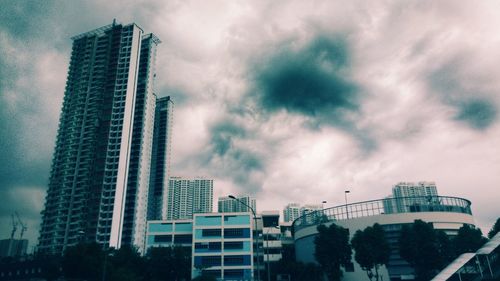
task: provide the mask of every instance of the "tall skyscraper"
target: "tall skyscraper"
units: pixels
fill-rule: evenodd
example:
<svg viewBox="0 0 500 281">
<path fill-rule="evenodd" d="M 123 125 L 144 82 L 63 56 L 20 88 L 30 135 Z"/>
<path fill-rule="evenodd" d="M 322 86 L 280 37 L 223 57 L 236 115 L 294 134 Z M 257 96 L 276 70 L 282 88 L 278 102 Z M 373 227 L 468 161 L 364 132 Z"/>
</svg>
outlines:
<svg viewBox="0 0 500 281">
<path fill-rule="evenodd" d="M 292 222 L 296 219 L 301 216 L 301 209 L 299 204 L 297 203 L 291 203 L 287 205 L 286 205 L 283 211 L 284 221 L 287 222 Z"/>
<path fill-rule="evenodd" d="M 167 220 L 190 219 L 194 213 L 210 213 L 213 209 L 213 180 L 204 178 L 193 178 L 191 179 L 179 177 L 171 177 L 169 181 L 168 192 Z"/>
<path fill-rule="evenodd" d="M 171 150 L 171 142 L 173 115 L 173 103 L 170 97 L 165 97 L 157 99 L 156 106 L 155 127 L 154 128 L 153 154 L 151 169 L 150 192 L 149 197 L 148 220 L 165 220 L 167 216 L 168 188 L 170 172 Z"/>
<path fill-rule="evenodd" d="M 132 244 L 142 249 L 148 211 L 148 203 L 156 98 L 153 92 L 154 87 L 156 50 L 160 40 L 153 34 L 145 35 L 142 29 L 134 24 L 123 25 L 114 23 L 73 37 L 73 45 L 61 115 L 44 209 L 38 247 L 40 251 L 62 253 L 67 246 L 83 241 L 96 241 L 104 246 L 119 247 L 124 244 Z"/>
<path fill-rule="evenodd" d="M 245 204 L 251 207 L 253 208 L 255 212 L 257 212 L 256 203 L 256 199 L 252 197 L 247 195 L 248 196 L 237 196 L 236 198 L 242 202 L 245 203 L 243 204 L 241 203 L 234 199 L 227 197 L 219 197 L 218 200 L 218 212 L 220 213 L 231 212 L 251 212 L 250 208 L 244 205 Z"/>
</svg>

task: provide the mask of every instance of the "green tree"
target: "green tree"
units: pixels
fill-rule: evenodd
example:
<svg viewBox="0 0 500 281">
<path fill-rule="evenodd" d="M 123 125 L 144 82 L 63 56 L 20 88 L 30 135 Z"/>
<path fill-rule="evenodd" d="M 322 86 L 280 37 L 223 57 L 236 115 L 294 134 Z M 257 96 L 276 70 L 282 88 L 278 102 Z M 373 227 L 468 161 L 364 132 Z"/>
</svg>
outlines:
<svg viewBox="0 0 500 281">
<path fill-rule="evenodd" d="M 413 224 L 403 226 L 399 240 L 400 252 L 400 256 L 410 264 L 414 268 L 417 280 L 430 280 L 439 270 L 443 268 L 446 263 L 448 253 L 444 250 L 449 249 L 449 245 L 441 245 L 446 241 L 441 234 L 433 228 L 432 223 L 427 223 L 421 220 L 416 220 Z"/>
<path fill-rule="evenodd" d="M 271 280 L 274 280 L 277 274 L 287 274 L 291 276 L 294 281 L 323 281 L 323 273 L 321 269 L 317 264 L 311 263 L 307 263 L 297 262 L 295 259 L 295 250 L 293 245 L 283 245 L 282 253 L 282 257 L 280 261 L 271 264 L 271 271 L 273 275 Z"/>
<path fill-rule="evenodd" d="M 345 266 L 351 262 L 352 249 L 349 243 L 349 234 L 348 230 L 332 223 L 328 228 L 324 225 L 320 225 L 317 227 L 318 233 L 314 240 L 315 246 L 315 257 L 318 262 L 330 281 L 339 281 L 342 276 L 341 266 Z"/>
<path fill-rule="evenodd" d="M 106 280 L 113 281 L 134 281 L 143 280 L 144 272 L 144 261 L 141 256 L 137 249 L 133 247 L 128 245 L 124 245 L 117 250 L 112 250 L 108 252 L 105 262 L 106 270 Z"/>
<path fill-rule="evenodd" d="M 490 230 L 488 234 L 488 238 L 490 238 L 490 239 L 494 237 L 500 230 L 500 218 L 498 218 L 495 223 L 491 230 Z"/>
<path fill-rule="evenodd" d="M 350 241 L 355 252 L 355 259 L 362 269 L 366 271 L 369 279 L 380 280 L 379 267 L 388 263 L 390 254 L 390 248 L 385 236 L 383 228 L 378 224 L 374 224 L 373 226 L 365 228 L 363 231 L 359 230 L 355 233 L 353 239 Z"/>
<path fill-rule="evenodd" d="M 478 250 L 487 240 L 486 238 L 482 236 L 481 229 L 472 227 L 466 224 L 464 224 L 458 231 L 457 236 L 453 240 L 457 256 L 463 253 L 472 253 Z"/>
<path fill-rule="evenodd" d="M 100 280 L 104 254 L 99 244 L 95 243 L 80 243 L 80 244 L 73 246 L 67 248 L 62 259 L 62 265 L 64 276 L 68 279 L 98 280 Z"/>
<path fill-rule="evenodd" d="M 191 270 L 191 254 L 189 248 L 181 247 L 154 247 L 149 249 L 146 258 L 147 275 L 151 281 L 187 280 L 190 280 Z"/>
<path fill-rule="evenodd" d="M 438 251 L 440 254 L 441 259 L 442 263 L 441 266 L 444 266 L 452 262 L 457 256 L 455 252 L 454 246 L 448 235 L 443 231 L 441 230 L 436 230 L 437 239 Z"/>
</svg>

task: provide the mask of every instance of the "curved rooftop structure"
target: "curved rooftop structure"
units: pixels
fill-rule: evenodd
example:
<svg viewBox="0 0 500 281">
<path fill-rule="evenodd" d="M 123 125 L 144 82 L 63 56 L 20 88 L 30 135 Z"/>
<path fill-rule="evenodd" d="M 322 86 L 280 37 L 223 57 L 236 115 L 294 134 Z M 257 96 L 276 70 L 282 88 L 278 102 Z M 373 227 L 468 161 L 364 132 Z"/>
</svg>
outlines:
<svg viewBox="0 0 500 281">
<path fill-rule="evenodd" d="M 314 241 L 317 231 L 317 226 L 321 224 L 329 225 L 334 223 L 349 230 L 350 239 L 357 230 L 362 230 L 376 223 L 380 224 L 384 229 L 386 238 L 391 248 L 391 256 L 387 267 L 383 267 L 380 271 L 385 280 L 412 280 L 414 276 L 413 269 L 399 255 L 399 238 L 402 225 L 413 223 L 416 219 L 431 223 L 435 229 L 443 230 L 447 235 L 456 235 L 458 229 L 465 224 L 474 225 L 471 208 L 471 202 L 463 198 L 444 196 L 422 196 L 420 197 L 405 197 L 387 198 L 347 204 L 312 212 L 301 216 L 293 222 L 292 229 L 297 260 L 303 262 L 316 262 L 314 255 L 315 248 Z M 353 253 L 352 264 L 344 273 L 343 280 L 366 280 L 366 272 L 355 262 Z"/>
<path fill-rule="evenodd" d="M 444 196 L 424 196 L 420 197 L 409 197 L 387 198 L 360 202 L 337 206 L 306 214 L 300 217 L 293 222 L 293 230 L 297 231 L 303 228 L 320 223 L 359 218 L 388 214 L 417 213 L 422 212 L 447 212 L 468 214 L 471 215 L 471 202 L 464 198 Z"/>
</svg>

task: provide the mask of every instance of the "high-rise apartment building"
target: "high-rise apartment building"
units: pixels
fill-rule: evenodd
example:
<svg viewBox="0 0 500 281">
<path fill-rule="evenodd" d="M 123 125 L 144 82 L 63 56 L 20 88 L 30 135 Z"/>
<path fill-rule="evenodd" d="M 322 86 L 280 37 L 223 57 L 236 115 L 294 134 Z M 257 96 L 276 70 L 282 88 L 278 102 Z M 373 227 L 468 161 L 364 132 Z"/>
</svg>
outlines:
<svg viewBox="0 0 500 281">
<path fill-rule="evenodd" d="M 420 182 L 416 183 L 408 182 L 400 182 L 393 187 L 392 194 L 394 198 L 399 197 L 406 197 L 427 196 L 438 196 L 437 188 L 435 182 Z"/>
<path fill-rule="evenodd" d="M 250 196 L 237 196 L 237 200 L 233 199 L 229 197 L 219 197 L 218 200 L 218 212 L 220 213 L 233 212 L 251 212 L 250 207 L 249 209 L 246 205 L 250 206 L 256 212 L 257 212 L 256 205 L 256 199 Z M 240 203 L 243 202 L 244 204 Z M 239 199 L 240 202 L 238 202 Z"/>
<path fill-rule="evenodd" d="M 286 205 L 284 209 L 283 208 L 284 221 L 287 222 L 292 222 L 298 218 L 302 216 L 310 213 L 317 212 L 318 216 L 321 216 L 322 213 L 320 212 L 323 208 L 323 205 L 319 204 L 308 204 L 301 206 L 297 203 L 291 203 L 287 205 Z"/>
<path fill-rule="evenodd" d="M 171 142 L 173 115 L 173 103 L 169 96 L 157 99 L 156 108 L 152 156 L 151 175 L 149 194 L 148 220 L 160 220 L 167 218 L 168 188 L 170 172 L 171 150 Z"/>
<path fill-rule="evenodd" d="M 292 222 L 296 219 L 301 216 L 301 214 L 300 205 L 297 203 L 291 203 L 287 205 L 286 205 L 284 209 L 283 210 L 284 221 L 287 222 Z"/>
<path fill-rule="evenodd" d="M 160 41 L 154 34 L 145 34 L 141 28 L 134 24 L 123 25 L 114 23 L 73 37 L 73 45 L 61 115 L 42 220 L 38 250 L 61 254 L 67 246 L 83 241 L 95 241 L 106 246 L 119 247 L 124 244 L 132 244 L 142 249 L 148 211 L 148 202 L 152 156 L 156 97 L 153 92 L 154 87 L 156 50 Z"/>
<path fill-rule="evenodd" d="M 192 178 L 170 177 L 168 189 L 168 197 L 167 212 L 166 214 L 167 220 L 190 219 L 194 213 L 210 213 L 213 209 L 213 180 L 204 178 Z"/>
<path fill-rule="evenodd" d="M 433 182 L 422 182 L 415 183 L 411 182 L 400 182 L 395 185 L 392 190 L 392 196 L 387 197 L 384 201 L 384 207 L 385 213 L 396 213 L 407 212 L 410 210 L 417 208 L 422 205 L 439 204 L 438 194 L 436 184 Z M 392 198 L 396 199 L 398 200 L 392 200 Z"/>
</svg>

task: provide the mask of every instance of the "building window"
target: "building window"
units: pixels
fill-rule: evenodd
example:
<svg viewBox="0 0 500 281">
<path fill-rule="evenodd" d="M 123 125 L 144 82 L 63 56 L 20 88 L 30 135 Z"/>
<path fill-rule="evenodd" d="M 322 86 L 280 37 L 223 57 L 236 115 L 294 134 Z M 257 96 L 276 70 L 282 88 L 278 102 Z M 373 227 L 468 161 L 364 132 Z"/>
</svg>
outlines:
<svg viewBox="0 0 500 281">
<path fill-rule="evenodd" d="M 220 237 L 221 235 L 221 229 L 203 229 L 202 232 L 202 236 L 205 237 Z"/>
<path fill-rule="evenodd" d="M 249 255 L 234 255 L 230 256 L 224 256 L 224 265 L 227 266 L 236 266 L 251 265 L 251 256 Z"/>
<path fill-rule="evenodd" d="M 238 250 L 243 249 L 243 242 L 239 241 L 237 242 L 225 242 L 224 245 L 224 249 L 227 250 Z"/>
<path fill-rule="evenodd" d="M 224 278 L 230 278 L 239 277 L 243 277 L 244 275 L 244 270 L 242 269 L 226 269 L 228 270 L 224 270 Z"/>
<path fill-rule="evenodd" d="M 220 278 L 221 274 L 221 270 L 204 270 L 202 271 L 203 275 L 210 276 L 212 276 Z"/>
<path fill-rule="evenodd" d="M 182 235 L 175 235 L 174 238 L 174 243 L 177 244 L 185 244 L 192 243 L 192 235 L 188 234 L 184 234 Z"/>
<path fill-rule="evenodd" d="M 196 256 L 194 260 L 195 267 L 203 267 L 220 266 L 221 264 L 221 256 Z"/>
<path fill-rule="evenodd" d="M 228 228 L 224 229 L 224 237 L 227 238 L 249 238 L 250 236 L 250 232 L 248 228 Z"/>
<path fill-rule="evenodd" d="M 220 252 L 221 250 L 221 242 L 207 242 L 203 243 L 195 243 L 195 252 Z"/>
<path fill-rule="evenodd" d="M 172 236 L 170 235 L 155 235 L 154 238 L 154 242 L 157 243 L 171 243 L 172 241 Z"/>
</svg>

